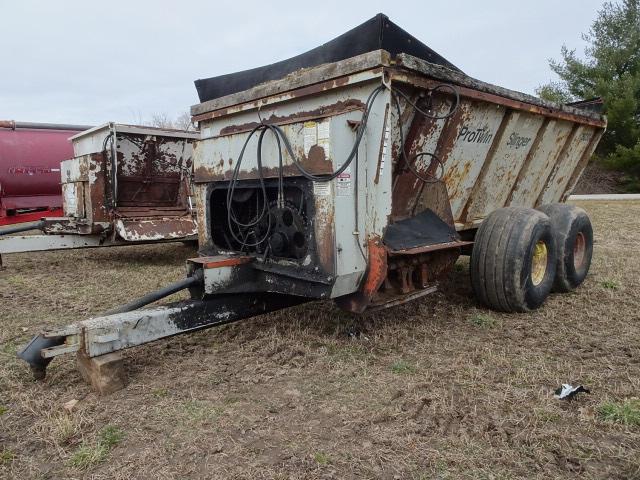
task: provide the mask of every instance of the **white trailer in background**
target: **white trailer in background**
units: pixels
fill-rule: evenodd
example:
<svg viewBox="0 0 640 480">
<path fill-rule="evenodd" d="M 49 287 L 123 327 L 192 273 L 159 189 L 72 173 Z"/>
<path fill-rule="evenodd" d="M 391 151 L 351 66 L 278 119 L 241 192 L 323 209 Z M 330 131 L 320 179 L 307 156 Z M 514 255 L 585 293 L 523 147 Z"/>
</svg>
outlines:
<svg viewBox="0 0 640 480">
<path fill-rule="evenodd" d="M 197 237 L 196 214 L 192 202 L 193 144 L 200 135 L 196 132 L 109 123 L 79 133 L 72 137 L 74 158 L 62 161 L 60 168 L 63 199 L 63 217 L 43 218 L 37 222 L 0 230 L 0 260 L 2 254 L 36 251 L 100 247 L 171 241 L 195 241 Z M 8 235 L 34 229 L 42 230 L 43 235 Z"/>
</svg>

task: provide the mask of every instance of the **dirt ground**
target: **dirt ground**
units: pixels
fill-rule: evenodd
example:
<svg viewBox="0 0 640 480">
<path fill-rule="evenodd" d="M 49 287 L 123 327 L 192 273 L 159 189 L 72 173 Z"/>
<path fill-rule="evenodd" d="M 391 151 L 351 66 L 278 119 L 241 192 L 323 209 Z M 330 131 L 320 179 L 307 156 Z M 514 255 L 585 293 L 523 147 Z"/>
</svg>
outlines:
<svg viewBox="0 0 640 480">
<path fill-rule="evenodd" d="M 625 190 L 625 176 L 623 173 L 606 169 L 595 161 L 591 161 L 587 166 L 580 178 L 578 183 L 571 193 L 578 194 L 604 194 L 633 193 Z"/>
<path fill-rule="evenodd" d="M 183 261 L 195 251 L 181 244 L 73 252 L 9 255 L 0 274 L 0 478 L 89 478 L 93 479 L 240 478 L 261 479 L 366 478 L 411 479 L 448 478 L 640 478 L 640 418 L 631 406 L 640 392 L 640 203 L 584 203 L 594 222 L 596 245 L 592 270 L 584 286 L 572 294 L 552 295 L 542 309 L 530 314 L 504 315 L 477 307 L 468 284 L 468 262 L 462 259 L 439 293 L 407 305 L 357 318 L 338 311 L 330 302 L 319 302 L 127 351 L 128 387 L 107 397 L 97 397 L 79 377 L 73 356 L 54 360 L 45 383 L 36 383 L 14 352 L 43 326 L 65 324 L 103 311 L 184 275 Z M 592 391 L 572 402 L 556 400 L 552 391 L 562 383 L 583 384 Z M 80 401 L 69 413 L 63 405 L 73 399 Z"/>
</svg>

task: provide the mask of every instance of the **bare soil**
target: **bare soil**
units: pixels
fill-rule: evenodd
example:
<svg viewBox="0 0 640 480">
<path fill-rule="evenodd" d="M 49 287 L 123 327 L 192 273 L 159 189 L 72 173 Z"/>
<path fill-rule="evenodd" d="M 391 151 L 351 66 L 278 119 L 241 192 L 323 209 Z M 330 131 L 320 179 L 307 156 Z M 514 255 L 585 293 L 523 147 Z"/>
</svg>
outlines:
<svg viewBox="0 0 640 480">
<path fill-rule="evenodd" d="M 462 258 L 439 292 L 419 301 L 358 318 L 344 313 L 328 302 L 318 302 L 215 329 L 182 336 L 127 351 L 128 387 L 107 397 L 97 397 L 79 377 L 73 356 L 54 360 L 44 383 L 33 382 L 27 366 L 15 358 L 15 351 L 43 326 L 61 325 L 96 314 L 184 275 L 184 260 L 196 251 L 180 244 L 49 253 L 7 255 L 0 276 L 0 478 L 176 479 L 181 478 L 342 478 L 426 479 L 436 478 L 640 478 L 640 426 L 611 422 L 598 415 L 599 406 L 640 396 L 640 202 L 583 203 L 594 223 L 596 241 L 594 263 L 585 284 L 572 294 L 552 295 L 543 308 L 531 314 L 505 315 L 477 307 L 468 283 L 468 261 Z M 571 402 L 556 400 L 552 391 L 562 383 L 583 384 L 592 391 Z M 74 399 L 79 401 L 70 413 L 63 404 Z"/>
<path fill-rule="evenodd" d="M 624 173 L 606 169 L 595 161 L 591 161 L 587 166 L 574 189 L 572 194 L 609 194 L 630 193 L 625 188 Z"/>
</svg>

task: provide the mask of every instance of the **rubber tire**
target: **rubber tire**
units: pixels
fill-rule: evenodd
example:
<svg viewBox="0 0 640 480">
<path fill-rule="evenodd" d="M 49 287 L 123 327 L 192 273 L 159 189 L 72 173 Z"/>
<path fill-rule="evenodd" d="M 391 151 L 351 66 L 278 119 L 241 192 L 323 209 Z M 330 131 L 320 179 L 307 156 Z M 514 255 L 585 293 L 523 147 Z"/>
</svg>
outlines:
<svg viewBox="0 0 640 480">
<path fill-rule="evenodd" d="M 539 210 L 545 213 L 550 218 L 554 232 L 557 252 L 557 261 L 556 276 L 553 287 L 554 292 L 568 292 L 573 290 L 583 283 L 589 271 L 593 252 L 593 229 L 588 215 L 583 209 L 576 206 L 558 203 L 542 205 Z M 585 250 L 583 260 L 579 268 L 574 267 L 574 248 L 579 232 L 583 235 L 585 242 Z"/>
<path fill-rule="evenodd" d="M 470 271 L 472 288 L 478 301 L 492 309 L 507 312 L 526 312 L 536 309 L 542 305 L 550 293 L 554 281 L 556 268 L 556 250 L 551 222 L 545 213 L 531 209 L 518 207 L 507 207 L 492 212 L 483 222 L 476 233 L 470 263 Z M 544 241 L 547 248 L 547 263 L 545 275 L 539 285 L 534 285 L 531 278 L 531 262 L 535 245 L 540 240 Z"/>
</svg>

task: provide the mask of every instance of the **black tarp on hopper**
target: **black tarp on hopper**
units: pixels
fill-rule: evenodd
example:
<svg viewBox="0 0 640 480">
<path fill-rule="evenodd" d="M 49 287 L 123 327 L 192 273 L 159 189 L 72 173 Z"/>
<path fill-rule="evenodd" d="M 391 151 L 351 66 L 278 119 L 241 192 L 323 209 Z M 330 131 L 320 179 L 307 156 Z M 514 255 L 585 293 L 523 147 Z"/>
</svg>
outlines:
<svg viewBox="0 0 640 480">
<path fill-rule="evenodd" d="M 444 66 L 459 71 L 458 68 L 407 32 L 392 22 L 383 14 L 379 14 L 371 19 L 328 42 L 303 54 L 269 65 L 239 72 L 194 81 L 201 103 L 210 100 L 248 89 L 265 82 L 278 79 L 302 68 L 308 68 L 327 63 L 335 62 L 376 50 L 386 50 L 393 56 L 404 53 L 420 58 L 428 62 Z"/>
</svg>

